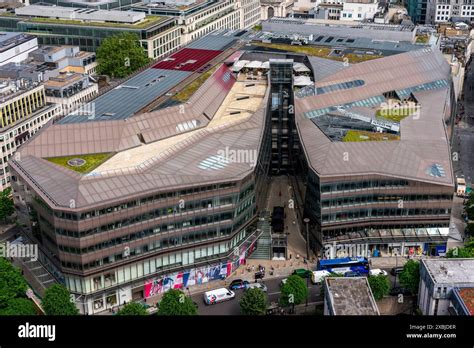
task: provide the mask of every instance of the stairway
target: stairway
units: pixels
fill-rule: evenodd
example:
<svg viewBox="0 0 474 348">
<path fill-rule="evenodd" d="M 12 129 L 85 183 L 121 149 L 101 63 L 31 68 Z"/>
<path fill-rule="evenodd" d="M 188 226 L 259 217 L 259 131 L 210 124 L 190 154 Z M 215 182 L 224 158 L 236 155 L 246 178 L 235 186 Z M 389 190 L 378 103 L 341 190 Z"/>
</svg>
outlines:
<svg viewBox="0 0 474 348">
<path fill-rule="evenodd" d="M 271 260 L 271 250 L 272 242 L 271 233 L 270 216 L 270 212 L 264 211 L 266 212 L 262 212 L 257 223 L 257 228 L 263 232 L 258 240 L 256 248 L 253 252 L 249 257 L 249 259 L 262 259 Z"/>
</svg>

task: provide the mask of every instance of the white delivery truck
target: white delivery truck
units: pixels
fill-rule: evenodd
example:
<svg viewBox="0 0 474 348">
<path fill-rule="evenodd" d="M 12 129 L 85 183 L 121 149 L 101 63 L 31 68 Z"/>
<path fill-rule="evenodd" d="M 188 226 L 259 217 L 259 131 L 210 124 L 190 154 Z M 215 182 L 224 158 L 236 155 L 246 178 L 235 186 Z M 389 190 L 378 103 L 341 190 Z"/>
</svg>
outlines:
<svg viewBox="0 0 474 348">
<path fill-rule="evenodd" d="M 235 298 L 235 293 L 232 291 L 225 288 L 220 288 L 218 289 L 212 290 L 204 293 L 204 300 L 205 304 L 210 305 L 214 304 Z"/>
<path fill-rule="evenodd" d="M 457 178 L 456 179 L 456 195 L 459 197 L 465 197 L 466 195 L 466 182 L 464 178 L 463 177 L 459 177 Z"/>
<path fill-rule="evenodd" d="M 319 271 L 315 271 L 312 273 L 311 280 L 313 284 L 320 284 L 323 278 L 331 275 L 331 273 L 329 271 L 325 270 L 321 270 Z"/>
</svg>

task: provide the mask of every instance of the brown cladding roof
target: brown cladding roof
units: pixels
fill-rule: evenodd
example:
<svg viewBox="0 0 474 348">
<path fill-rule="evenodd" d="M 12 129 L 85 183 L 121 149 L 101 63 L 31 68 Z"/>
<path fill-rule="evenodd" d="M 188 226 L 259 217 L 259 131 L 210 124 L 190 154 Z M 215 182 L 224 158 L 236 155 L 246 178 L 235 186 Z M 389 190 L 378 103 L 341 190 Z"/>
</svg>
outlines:
<svg viewBox="0 0 474 348">
<path fill-rule="evenodd" d="M 265 111 L 265 101 L 268 97 L 268 89 L 264 86 L 266 93 L 256 98 L 257 110 L 241 120 L 236 116 L 233 120 L 221 122 L 210 129 L 205 128 L 211 121 L 204 114 L 212 119 L 229 94 L 236 81 L 223 64 L 184 105 L 184 112 L 180 112 L 180 106 L 172 107 L 138 115 L 125 120 L 100 121 L 71 124 L 52 124 L 20 149 L 20 161 L 11 160 L 11 165 L 46 199 L 55 205 L 67 208 L 71 206 L 71 199 L 76 208 L 97 205 L 114 200 L 125 199 L 160 190 L 166 190 L 200 184 L 222 182 L 239 179 L 252 172 L 253 168 L 247 163 L 230 162 L 218 168 L 204 168 L 201 163 L 211 158 L 227 147 L 236 150 L 241 149 L 257 153 L 261 144 Z M 182 134 L 187 137 L 136 167 L 101 172 L 96 169 L 91 173 L 83 175 L 43 159 L 49 157 L 111 152 L 117 155 L 145 145 L 140 140 L 139 133 L 146 144 L 159 144 L 158 140 L 171 139 Z M 196 120 L 194 129 L 180 131 L 178 125 Z"/>
<path fill-rule="evenodd" d="M 295 100 L 296 120 L 299 136 L 310 165 L 318 174 L 324 177 L 371 174 L 378 174 L 423 181 L 437 184 L 453 186 L 453 182 L 449 141 L 445 124 L 445 113 L 449 113 L 449 108 L 445 109 L 445 105 L 449 106 L 450 98 L 449 88 L 441 88 L 413 93 L 421 106 L 419 117 L 409 116 L 401 121 L 400 126 L 401 137 L 400 141 L 333 142 L 303 113 L 310 111 L 360 100 L 381 95 L 385 92 L 407 88 L 442 79 L 449 79 L 450 69 L 440 52 L 424 49 L 357 64 L 346 68 L 317 82 L 318 87 L 359 79 L 366 83 L 362 86 L 320 95 L 306 97 Z M 430 167 L 437 164 L 445 170 L 445 177 L 433 177 L 427 173 Z"/>
</svg>

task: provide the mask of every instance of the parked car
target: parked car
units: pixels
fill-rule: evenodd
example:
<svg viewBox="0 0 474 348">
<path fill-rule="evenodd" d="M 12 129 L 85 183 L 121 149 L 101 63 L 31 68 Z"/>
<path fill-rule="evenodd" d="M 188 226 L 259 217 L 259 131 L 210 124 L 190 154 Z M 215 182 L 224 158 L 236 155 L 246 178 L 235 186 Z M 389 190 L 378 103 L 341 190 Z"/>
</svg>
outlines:
<svg viewBox="0 0 474 348">
<path fill-rule="evenodd" d="M 303 278 L 310 278 L 312 276 L 313 272 L 311 270 L 303 269 L 297 269 L 293 271 L 292 275 L 297 275 Z"/>
<path fill-rule="evenodd" d="M 233 290 L 242 289 L 246 287 L 249 283 L 250 282 L 240 279 L 236 279 L 232 281 L 229 287 L 229 289 Z"/>
<path fill-rule="evenodd" d="M 204 293 L 204 301 L 206 305 L 212 305 L 221 302 L 234 299 L 236 294 L 232 291 L 225 288 L 220 288 L 218 289 L 212 290 Z"/>
<path fill-rule="evenodd" d="M 402 274 L 403 268 L 404 267 L 395 267 L 391 269 L 390 273 L 394 276 L 399 275 L 401 272 Z"/>
<path fill-rule="evenodd" d="M 252 288 L 256 288 L 260 289 L 264 292 L 267 292 L 267 288 L 265 284 L 261 282 L 257 282 L 255 283 L 250 283 L 246 285 L 245 290 L 252 289 Z"/>
<path fill-rule="evenodd" d="M 391 289 L 389 293 L 392 296 L 396 296 L 400 294 L 407 296 L 408 296 L 412 295 L 410 291 L 409 290 L 402 287 L 395 287 Z"/>
<path fill-rule="evenodd" d="M 286 285 L 287 279 L 287 278 L 283 279 L 282 279 L 280 283 L 280 287 L 284 285 L 285 283 Z"/>
<path fill-rule="evenodd" d="M 389 274 L 384 270 L 380 269 L 376 268 L 377 269 L 372 269 L 369 271 L 369 275 L 373 276 L 384 275 L 382 276 L 386 276 Z"/>
</svg>

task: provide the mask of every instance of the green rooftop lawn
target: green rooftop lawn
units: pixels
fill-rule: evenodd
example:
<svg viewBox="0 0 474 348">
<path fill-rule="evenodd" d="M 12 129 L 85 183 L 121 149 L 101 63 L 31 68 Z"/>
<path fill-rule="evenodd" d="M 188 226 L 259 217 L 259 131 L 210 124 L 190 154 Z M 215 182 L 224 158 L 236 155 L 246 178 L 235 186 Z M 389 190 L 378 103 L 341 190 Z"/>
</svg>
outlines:
<svg viewBox="0 0 474 348">
<path fill-rule="evenodd" d="M 114 27 L 121 28 L 142 29 L 147 28 L 152 25 L 156 24 L 166 19 L 165 17 L 155 16 L 146 16 L 144 20 L 136 24 L 117 23 L 103 22 L 89 22 L 78 20 L 68 20 L 62 19 L 48 18 L 36 17 L 31 19 L 32 22 L 59 24 L 78 25 L 82 26 L 99 27 Z"/>
<path fill-rule="evenodd" d="M 398 140 L 401 138 L 397 135 L 390 134 L 384 133 L 378 133 L 366 131 L 349 130 L 341 141 L 346 142 L 352 142 L 375 141 L 381 141 Z"/>
<path fill-rule="evenodd" d="M 111 153 L 100 153 L 96 154 L 75 155 L 71 156 L 56 157 L 44 158 L 51 162 L 56 164 L 83 174 L 90 172 L 108 159 L 114 154 Z M 75 159 L 78 158 L 85 160 L 87 162 L 81 166 L 70 166 L 67 162 L 72 159 Z"/>
<path fill-rule="evenodd" d="M 418 35 L 420 36 L 416 36 L 416 43 L 427 43 L 429 40 L 429 36 L 427 35 Z"/>
<path fill-rule="evenodd" d="M 213 73 L 218 67 L 218 66 L 213 67 L 213 68 L 202 74 L 192 82 L 185 87 L 172 98 L 172 99 L 183 103 L 187 101 L 204 83 Z"/>
<path fill-rule="evenodd" d="M 309 45 L 299 45 L 281 44 L 273 43 L 253 42 L 252 45 L 263 47 L 277 49 L 282 51 L 299 53 L 307 55 L 312 56 L 334 60 L 340 61 L 344 61 L 344 58 L 347 58 L 349 63 L 357 63 L 369 60 L 380 58 L 382 56 L 372 55 L 360 55 L 352 53 L 347 54 L 342 57 L 334 56 L 328 56 L 333 50 L 332 48 L 319 46 Z"/>
</svg>

